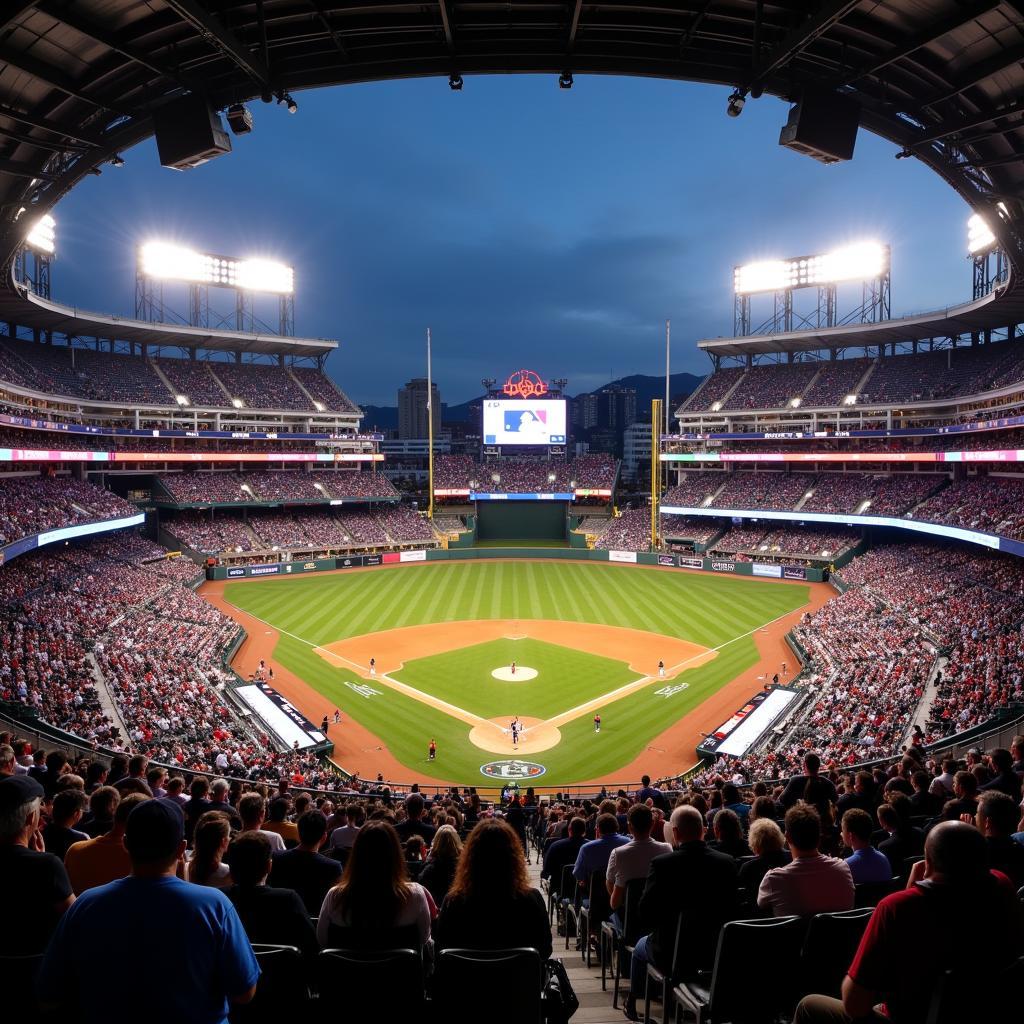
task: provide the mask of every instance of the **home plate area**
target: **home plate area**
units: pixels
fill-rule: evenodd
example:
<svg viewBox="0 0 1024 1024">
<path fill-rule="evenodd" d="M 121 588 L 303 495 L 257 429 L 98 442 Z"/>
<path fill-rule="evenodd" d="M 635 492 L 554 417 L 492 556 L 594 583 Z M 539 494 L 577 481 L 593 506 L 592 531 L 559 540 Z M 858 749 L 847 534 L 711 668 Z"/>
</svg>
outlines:
<svg viewBox="0 0 1024 1024">
<path fill-rule="evenodd" d="M 538 670 L 525 666 L 516 665 L 514 669 L 510 665 L 497 668 L 492 671 L 491 675 L 494 679 L 505 682 L 523 682 L 535 679 L 538 675 Z"/>
</svg>

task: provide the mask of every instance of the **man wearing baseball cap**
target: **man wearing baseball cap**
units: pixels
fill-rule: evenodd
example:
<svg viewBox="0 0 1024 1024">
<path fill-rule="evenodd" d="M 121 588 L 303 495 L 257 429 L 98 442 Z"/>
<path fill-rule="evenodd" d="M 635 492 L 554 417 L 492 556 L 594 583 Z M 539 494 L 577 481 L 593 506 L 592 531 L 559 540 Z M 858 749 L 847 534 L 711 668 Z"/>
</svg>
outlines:
<svg viewBox="0 0 1024 1024">
<path fill-rule="evenodd" d="M 0 929 L 0 955 L 29 955 L 43 952 L 59 919 L 75 900 L 63 863 L 53 854 L 44 852 L 44 844 L 39 831 L 41 802 L 44 794 L 43 787 L 29 775 L 10 775 L 0 780 L 0 901 L 6 920 L 16 923 L 16 927 Z"/>
<path fill-rule="evenodd" d="M 253 998 L 260 971 L 241 922 L 228 898 L 215 888 L 188 884 L 174 874 L 185 849 L 183 813 L 177 804 L 150 798 L 134 808 L 128 816 L 124 841 L 133 865 L 128 877 L 88 890 L 62 919 L 52 939 L 37 980 L 37 990 L 43 1004 L 71 1009 L 82 1024 L 105 1022 L 124 1015 L 144 1016 L 148 1024 L 226 1024 L 230 1003 L 247 1003 Z M 96 983 L 94 962 L 81 954 L 84 949 L 118 950 L 116 998 L 121 1010 L 111 1007 L 111 989 Z M 175 961 L 174 983 L 153 990 L 153 949 L 163 949 Z"/>
</svg>

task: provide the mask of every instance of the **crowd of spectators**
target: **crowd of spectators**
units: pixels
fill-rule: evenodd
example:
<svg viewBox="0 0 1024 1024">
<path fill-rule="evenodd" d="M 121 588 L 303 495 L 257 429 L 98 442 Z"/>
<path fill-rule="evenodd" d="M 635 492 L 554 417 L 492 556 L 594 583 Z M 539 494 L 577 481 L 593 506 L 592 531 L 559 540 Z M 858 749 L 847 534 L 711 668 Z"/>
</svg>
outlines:
<svg viewBox="0 0 1024 1024">
<path fill-rule="evenodd" d="M 517 493 L 569 492 L 575 489 L 600 489 L 611 490 L 614 486 L 619 463 L 610 455 L 599 453 L 588 453 L 565 461 L 513 459 L 504 458 L 499 461 L 480 463 L 467 456 L 440 455 L 435 461 L 435 488 Z"/>
<path fill-rule="evenodd" d="M 728 479 L 728 474 L 722 471 L 709 471 L 691 470 L 679 474 L 676 484 L 663 493 L 661 500 L 661 504 L 688 507 L 701 507 L 712 502 L 708 500 L 717 492 Z"/>
<path fill-rule="evenodd" d="M 693 542 L 706 544 L 723 529 L 717 522 L 701 517 L 691 516 L 663 515 L 661 522 L 662 536 L 667 539 L 682 538 Z"/>
<path fill-rule="evenodd" d="M 30 343 L 7 338 L 0 342 L 0 380 L 47 394 L 134 405 L 177 406 L 177 396 L 184 395 L 193 407 L 232 408 L 236 399 L 246 408 L 328 412 L 359 415 L 359 409 L 324 373 L 307 367 L 284 367 L 268 364 L 170 358 L 151 359 L 93 349 Z M 170 382 L 169 388 L 160 374 Z"/>
<path fill-rule="evenodd" d="M 997 534 L 1024 540 L 1024 476 L 982 476 L 978 475 L 955 481 L 919 506 L 914 512 L 914 518 Z"/>
<path fill-rule="evenodd" d="M 595 547 L 599 549 L 633 551 L 646 551 L 650 549 L 651 515 L 649 508 L 638 508 L 625 508 L 618 517 L 613 519 L 596 541 Z"/>
<path fill-rule="evenodd" d="M 724 486 L 715 497 L 713 505 L 717 507 L 743 509 L 775 509 L 784 510 L 793 509 L 813 485 L 815 478 L 812 474 L 765 471 L 767 472 L 734 472 L 730 474 Z"/>
<path fill-rule="evenodd" d="M 176 501 L 183 504 L 200 503 L 228 503 L 329 501 L 334 498 L 395 498 L 399 492 L 383 473 L 368 471 L 317 471 L 285 470 L 281 471 L 256 471 L 241 473 L 216 471 L 169 473 L 158 477 L 159 485 Z"/>
<path fill-rule="evenodd" d="M 759 365 L 749 369 L 723 406 L 725 410 L 774 408 L 787 406 L 792 399 L 801 397 L 817 371 L 819 364 L 811 362 Z"/>
<path fill-rule="evenodd" d="M 108 491 L 68 476 L 27 476 L 0 473 L 0 547 L 19 538 L 74 524 L 125 517 L 136 513 L 137 509 L 128 502 Z"/>
</svg>

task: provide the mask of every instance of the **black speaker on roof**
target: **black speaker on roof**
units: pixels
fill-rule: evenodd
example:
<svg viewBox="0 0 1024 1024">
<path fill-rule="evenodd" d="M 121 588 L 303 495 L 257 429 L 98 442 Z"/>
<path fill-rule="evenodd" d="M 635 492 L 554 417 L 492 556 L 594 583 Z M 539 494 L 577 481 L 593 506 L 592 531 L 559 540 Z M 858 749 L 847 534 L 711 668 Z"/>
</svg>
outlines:
<svg viewBox="0 0 1024 1024">
<path fill-rule="evenodd" d="M 183 170 L 198 166 L 218 156 L 231 152 L 232 144 L 219 115 L 209 104 L 204 96 L 190 95 L 173 101 L 154 113 L 155 133 L 161 165 L 169 168 Z"/>
<path fill-rule="evenodd" d="M 836 92 L 807 86 L 790 111 L 788 121 L 780 133 L 780 145 L 825 163 L 844 161 L 852 159 L 859 125 L 860 105 L 856 99 Z"/>
</svg>

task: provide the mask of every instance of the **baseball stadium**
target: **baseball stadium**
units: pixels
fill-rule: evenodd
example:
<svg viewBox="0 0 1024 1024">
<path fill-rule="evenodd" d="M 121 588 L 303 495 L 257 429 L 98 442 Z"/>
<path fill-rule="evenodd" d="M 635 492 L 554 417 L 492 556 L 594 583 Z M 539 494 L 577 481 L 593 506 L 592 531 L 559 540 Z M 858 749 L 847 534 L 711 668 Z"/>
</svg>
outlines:
<svg viewBox="0 0 1024 1024">
<path fill-rule="evenodd" d="M 0 824 L 0 989 L 15 1016 L 70 1010 L 86 1020 L 151 1020 L 267 1021 L 343 999 L 366 1018 L 386 1005 L 440 1020 L 529 1024 L 629 1020 L 929 1024 L 1001 1016 L 1024 976 L 1024 282 L 1024 11 L 1014 2 L 718 0 L 606 6 L 573 2 L 345 4 L 328 0 L 13 0 L 0 11 Z M 867 237 L 718 268 L 733 284 L 718 336 L 674 338 L 704 370 L 685 394 L 673 393 L 669 363 L 652 400 L 618 388 L 586 394 L 555 370 L 479 346 L 472 356 L 484 389 L 458 435 L 443 430 L 434 363 L 441 332 L 423 327 L 423 377 L 405 386 L 420 435 L 378 429 L 338 370 L 339 340 L 302 335 L 304 268 L 251 253 L 228 254 L 124 230 L 134 274 L 134 308 L 91 312 L 61 298 L 63 239 L 90 230 L 62 200 L 154 138 L 160 165 L 194 175 L 250 132 L 263 103 L 296 113 L 306 90 L 437 76 L 457 93 L 473 75 L 553 75 L 563 91 L 587 75 L 642 76 L 721 87 L 729 118 L 766 95 L 790 104 L 779 145 L 829 165 L 851 161 L 857 135 L 873 134 L 937 174 L 963 201 L 964 291 L 930 312 L 894 312 L 892 241 Z M 184 963 L 182 989 L 157 1009 L 136 953 L 101 1002 L 70 951 L 103 946 Z M 934 936 L 934 963 L 909 954 L 907 936 Z M 986 1011 L 967 1010 L 981 976 L 993 992 Z M 278 889 L 294 902 L 271 913 L 261 893 Z"/>
</svg>

